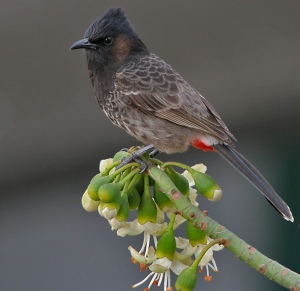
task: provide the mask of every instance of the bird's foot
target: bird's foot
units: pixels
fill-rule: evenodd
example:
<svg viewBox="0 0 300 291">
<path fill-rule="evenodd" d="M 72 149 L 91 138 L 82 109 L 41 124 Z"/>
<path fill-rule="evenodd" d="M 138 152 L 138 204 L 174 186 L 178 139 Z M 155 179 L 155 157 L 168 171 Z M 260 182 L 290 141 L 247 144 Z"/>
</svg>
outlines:
<svg viewBox="0 0 300 291">
<path fill-rule="evenodd" d="M 158 152 L 154 147 L 153 145 L 149 145 L 140 148 L 132 153 L 130 156 L 126 157 L 123 158 L 120 164 L 116 169 L 119 169 L 129 163 L 135 161 L 133 162 L 137 162 L 140 166 L 141 168 L 140 173 L 143 173 L 148 167 L 147 163 L 143 161 L 140 157 L 150 150 L 151 150 L 150 155 L 151 157 L 155 156 Z M 127 151 L 129 151 L 126 149 L 121 149 Z"/>
<path fill-rule="evenodd" d="M 159 149 L 158 151 L 157 149 L 153 147 L 152 151 L 149 153 L 150 157 L 153 158 L 159 153 Z"/>
</svg>

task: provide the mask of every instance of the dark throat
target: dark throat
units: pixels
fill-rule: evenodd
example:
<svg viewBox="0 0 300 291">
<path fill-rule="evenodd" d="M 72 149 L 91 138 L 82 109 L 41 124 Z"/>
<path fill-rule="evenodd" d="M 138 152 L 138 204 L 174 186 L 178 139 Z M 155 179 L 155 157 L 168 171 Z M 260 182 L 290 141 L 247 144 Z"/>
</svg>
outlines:
<svg viewBox="0 0 300 291">
<path fill-rule="evenodd" d="M 87 60 L 89 75 L 94 89 L 94 93 L 97 100 L 102 107 L 104 98 L 110 94 L 108 93 L 114 89 L 114 78 L 116 71 L 120 68 L 121 64 L 118 62 L 110 61 L 110 58 L 104 58 L 99 54 L 94 53 L 96 52 L 91 51 L 87 51 Z"/>
</svg>

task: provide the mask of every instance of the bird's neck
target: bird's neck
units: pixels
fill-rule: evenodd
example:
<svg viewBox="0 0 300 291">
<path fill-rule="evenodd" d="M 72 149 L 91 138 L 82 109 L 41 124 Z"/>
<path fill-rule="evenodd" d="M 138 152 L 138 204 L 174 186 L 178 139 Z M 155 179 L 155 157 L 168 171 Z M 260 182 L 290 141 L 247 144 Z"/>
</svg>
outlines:
<svg viewBox="0 0 300 291">
<path fill-rule="evenodd" d="M 97 99 L 101 106 L 101 99 L 102 99 L 109 95 L 110 92 L 114 90 L 114 82 L 116 73 L 121 67 L 125 65 L 129 62 L 137 62 L 142 55 L 145 55 L 141 53 L 140 54 L 128 55 L 127 58 L 119 61 L 115 60 L 111 62 L 109 58 L 103 59 L 99 58 L 95 58 L 95 54 L 87 55 L 87 60 L 89 73 L 90 77 L 94 90 Z M 147 53 L 149 52 L 144 52 Z"/>
<path fill-rule="evenodd" d="M 87 56 L 87 60 L 89 73 L 90 77 L 94 90 L 95 95 L 97 99 L 101 106 L 101 99 L 109 94 L 109 91 L 112 91 L 114 86 L 113 81 L 114 83 L 114 77 L 117 70 L 116 64 L 111 63 L 107 62 L 104 60 L 102 61 L 98 59 L 95 60 L 93 57 Z"/>
</svg>

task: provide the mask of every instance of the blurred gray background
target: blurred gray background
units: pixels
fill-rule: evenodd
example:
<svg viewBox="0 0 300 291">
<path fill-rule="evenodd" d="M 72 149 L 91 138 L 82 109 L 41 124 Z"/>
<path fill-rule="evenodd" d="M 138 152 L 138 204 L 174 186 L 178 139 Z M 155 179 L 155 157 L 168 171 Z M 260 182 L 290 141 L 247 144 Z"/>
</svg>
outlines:
<svg viewBox="0 0 300 291">
<path fill-rule="evenodd" d="M 99 160 L 112 156 L 118 150 L 138 143 L 124 132 L 111 124 L 100 109 L 94 99 L 83 52 L 69 50 L 70 45 L 81 38 L 88 25 L 111 6 L 122 6 L 136 30 L 149 49 L 167 61 L 214 105 L 238 140 L 238 149 L 261 170 L 291 207 L 295 218 L 295 223 L 286 222 L 252 186 L 214 153 L 205 154 L 193 149 L 184 154 L 169 156 L 160 155 L 161 160 L 174 159 L 190 164 L 204 162 L 208 167 L 208 173 L 216 179 L 223 189 L 223 200 L 214 204 L 201 200 L 201 208 L 209 210 L 210 215 L 265 254 L 297 272 L 300 272 L 299 222 L 300 218 L 299 177 L 300 171 L 299 136 L 300 58 L 300 1 L 252 1 L 113 1 L 1 0 L 0 5 L 1 32 L 0 77 L 1 198 L 0 221 L 0 290 L 131 290 L 131 285 L 142 279 L 147 273 L 139 274 L 137 266 L 131 264 L 127 246 L 132 245 L 139 248 L 142 237 L 121 239 L 111 232 L 107 222 L 96 213 L 86 213 L 81 206 L 81 197 L 91 179 L 97 172 Z M 229 251 L 225 250 L 215 255 L 219 271 L 208 284 L 199 275 L 199 290 L 284 290 L 235 258 Z"/>
</svg>

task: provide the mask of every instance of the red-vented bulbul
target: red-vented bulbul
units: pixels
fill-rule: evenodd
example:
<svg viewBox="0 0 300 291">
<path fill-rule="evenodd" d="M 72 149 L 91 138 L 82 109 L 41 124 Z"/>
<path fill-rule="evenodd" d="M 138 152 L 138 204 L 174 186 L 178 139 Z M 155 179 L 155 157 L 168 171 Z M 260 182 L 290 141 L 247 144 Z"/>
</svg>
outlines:
<svg viewBox="0 0 300 291">
<path fill-rule="evenodd" d="M 185 81 L 173 68 L 157 56 L 149 51 L 132 28 L 123 10 L 119 8 L 111 8 L 103 15 L 92 23 L 85 33 L 85 38 L 73 44 L 70 49 L 85 49 L 86 53 L 89 73 L 97 101 L 110 120 L 146 145 L 152 144 L 157 150 L 167 153 L 185 152 L 190 145 L 205 151 L 215 151 L 240 172 L 256 187 L 283 216 L 287 220 L 294 221 L 290 209 L 256 168 L 239 153 L 234 148 L 234 137 L 211 104 Z"/>
</svg>

